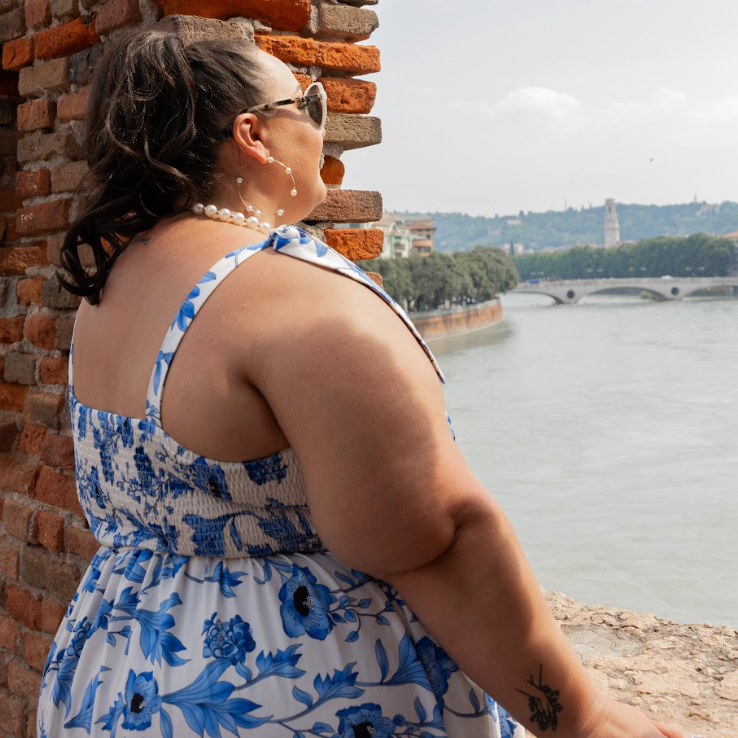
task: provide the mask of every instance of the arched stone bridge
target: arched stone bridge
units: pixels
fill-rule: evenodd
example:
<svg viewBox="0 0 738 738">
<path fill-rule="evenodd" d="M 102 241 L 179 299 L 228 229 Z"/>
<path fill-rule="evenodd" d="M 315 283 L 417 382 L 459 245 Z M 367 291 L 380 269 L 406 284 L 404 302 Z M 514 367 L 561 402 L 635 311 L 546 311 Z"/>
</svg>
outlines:
<svg viewBox="0 0 738 738">
<path fill-rule="evenodd" d="M 708 290 L 721 286 L 738 287 L 738 276 L 731 277 L 713 277 L 638 278 L 541 281 L 537 284 L 521 283 L 511 292 L 541 294 L 554 298 L 555 304 L 575 304 L 588 295 L 606 293 L 613 290 L 627 288 L 640 290 L 652 294 L 659 301 L 680 300 L 699 291 Z"/>
</svg>

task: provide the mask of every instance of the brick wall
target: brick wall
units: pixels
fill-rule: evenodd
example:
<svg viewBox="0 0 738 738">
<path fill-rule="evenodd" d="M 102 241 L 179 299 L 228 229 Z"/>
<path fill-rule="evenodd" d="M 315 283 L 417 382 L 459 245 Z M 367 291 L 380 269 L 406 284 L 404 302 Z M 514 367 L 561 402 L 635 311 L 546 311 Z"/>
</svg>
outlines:
<svg viewBox="0 0 738 738">
<path fill-rule="evenodd" d="M 301 224 L 353 260 L 372 259 L 382 250 L 381 230 L 335 229 L 335 223 L 372 222 L 382 218 L 382 200 L 378 192 L 342 190 L 344 151 L 381 142 L 380 120 L 369 115 L 375 100 L 376 84 L 358 77 L 379 71 L 379 49 L 363 43 L 378 25 L 376 14 L 367 7 L 378 0 L 108 0 L 0 0 L 0 44 L 2 48 L 0 95 L 0 737 L 25 738 L 35 736 L 35 707 L 41 672 L 56 629 L 84 571 L 97 547 L 78 506 L 74 474 L 74 461 L 66 383 L 71 330 L 79 299 L 60 289 L 54 277 L 64 230 L 80 209 L 87 166 L 81 149 L 85 133 L 85 111 L 91 73 L 105 41 L 124 26 L 156 24 L 179 33 L 185 41 L 201 37 L 246 38 L 290 65 L 303 88 L 318 78 L 330 97 L 322 176 L 329 189 L 328 199 Z"/>
</svg>

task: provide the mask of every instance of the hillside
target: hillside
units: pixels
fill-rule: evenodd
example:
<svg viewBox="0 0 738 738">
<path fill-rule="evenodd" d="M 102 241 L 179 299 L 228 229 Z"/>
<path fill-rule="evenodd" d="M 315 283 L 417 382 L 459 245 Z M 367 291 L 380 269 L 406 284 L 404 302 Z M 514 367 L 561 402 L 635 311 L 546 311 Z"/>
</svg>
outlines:
<svg viewBox="0 0 738 738">
<path fill-rule="evenodd" d="M 433 218 L 436 229 L 436 249 L 442 252 L 469 250 L 476 245 L 508 246 L 512 243 L 523 243 L 527 249 L 537 250 L 587 244 L 604 245 L 604 206 L 598 207 L 540 213 L 522 212 L 517 215 L 490 217 L 476 217 L 459 213 L 422 213 L 400 212 L 395 214 L 411 216 L 424 215 Z M 738 203 L 730 202 L 712 205 L 703 202 L 663 206 L 617 204 L 622 241 L 637 241 L 658 236 L 689 235 L 699 232 L 716 235 L 738 230 Z"/>
</svg>

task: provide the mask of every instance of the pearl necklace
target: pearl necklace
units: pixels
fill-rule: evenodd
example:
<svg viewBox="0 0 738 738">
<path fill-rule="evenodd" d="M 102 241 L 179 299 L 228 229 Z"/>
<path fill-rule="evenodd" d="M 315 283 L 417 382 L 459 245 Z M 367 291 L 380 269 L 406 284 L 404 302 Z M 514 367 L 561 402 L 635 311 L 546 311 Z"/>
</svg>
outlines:
<svg viewBox="0 0 738 738">
<path fill-rule="evenodd" d="M 205 205 L 201 203 L 197 203 L 190 210 L 196 215 L 205 215 L 213 219 L 218 219 L 224 222 L 230 222 L 236 225 L 253 229 L 265 234 L 267 234 L 271 231 L 272 227 L 267 221 L 260 221 L 256 216 L 261 214 L 259 210 L 254 211 L 252 207 L 248 206 L 256 214 L 247 217 L 243 212 L 233 212 L 227 208 L 220 208 L 213 204 Z"/>
</svg>

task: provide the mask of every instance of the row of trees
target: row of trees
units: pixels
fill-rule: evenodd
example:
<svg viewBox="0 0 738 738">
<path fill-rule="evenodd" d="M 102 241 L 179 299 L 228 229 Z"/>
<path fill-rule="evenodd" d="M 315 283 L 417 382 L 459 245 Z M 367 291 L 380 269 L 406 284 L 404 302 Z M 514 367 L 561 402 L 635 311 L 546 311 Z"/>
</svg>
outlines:
<svg viewBox="0 0 738 738">
<path fill-rule="evenodd" d="M 732 241 L 709 236 L 703 232 L 686 237 L 673 237 L 665 236 L 641 241 L 635 244 L 625 244 L 616 248 L 606 249 L 586 246 L 557 251 L 517 256 L 512 259 L 522 280 L 535 279 L 572 279 L 615 278 L 677 276 L 726 276 L 735 264 L 736 248 Z"/>
<path fill-rule="evenodd" d="M 509 255 L 499 248 L 493 247 L 476 246 L 473 250 L 457 252 L 451 255 L 435 252 L 426 257 L 414 256 L 404 259 L 378 259 L 357 262 L 363 270 L 377 272 L 382 275 L 385 291 L 410 311 L 420 311 L 442 307 L 447 301 L 451 304 L 466 304 L 486 301 L 517 286 L 520 279 Z"/>
</svg>

